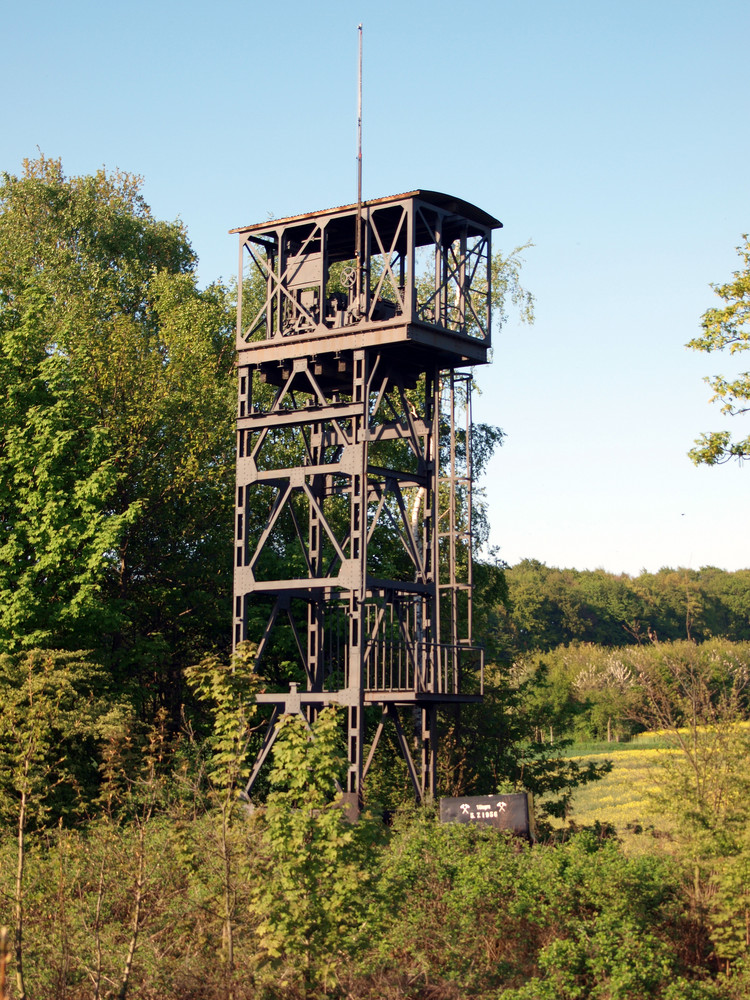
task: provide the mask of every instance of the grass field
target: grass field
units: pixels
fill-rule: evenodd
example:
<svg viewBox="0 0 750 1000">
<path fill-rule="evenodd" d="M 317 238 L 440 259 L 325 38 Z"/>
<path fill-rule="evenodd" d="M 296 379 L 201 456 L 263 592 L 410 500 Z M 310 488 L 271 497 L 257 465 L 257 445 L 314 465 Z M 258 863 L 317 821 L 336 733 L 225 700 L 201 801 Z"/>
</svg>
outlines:
<svg viewBox="0 0 750 1000">
<path fill-rule="evenodd" d="M 654 793 L 658 793 L 665 777 L 664 766 L 672 755 L 682 754 L 675 746 L 674 733 L 671 738 L 654 733 L 643 733 L 628 743 L 603 743 L 573 744 L 565 755 L 580 762 L 611 760 L 614 768 L 603 780 L 581 788 L 574 793 L 568 818 L 580 826 L 593 824 L 597 821 L 613 824 L 627 849 L 635 851 L 646 849 L 656 836 L 667 846 L 676 830 L 674 818 L 662 811 Z M 725 728 L 723 738 L 731 741 L 733 732 L 746 746 L 750 745 L 750 722 L 744 721 Z"/>
<path fill-rule="evenodd" d="M 644 734 L 628 743 L 577 744 L 570 747 L 567 755 L 582 763 L 610 759 L 614 765 L 612 771 L 600 781 L 582 787 L 574 793 L 568 819 L 580 826 L 600 822 L 613 824 L 624 841 L 636 851 L 640 840 L 670 833 L 671 825 L 669 818 L 659 813 L 653 794 L 659 791 L 660 762 L 675 751 L 668 748 L 664 740 L 653 734 Z"/>
</svg>

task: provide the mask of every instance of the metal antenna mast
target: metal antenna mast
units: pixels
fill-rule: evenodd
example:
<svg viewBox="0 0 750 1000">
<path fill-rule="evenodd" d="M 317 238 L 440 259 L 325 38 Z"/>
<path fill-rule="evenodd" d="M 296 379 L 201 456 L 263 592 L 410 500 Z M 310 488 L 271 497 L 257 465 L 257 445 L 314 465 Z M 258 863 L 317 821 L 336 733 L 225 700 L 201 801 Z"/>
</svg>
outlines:
<svg viewBox="0 0 750 1000">
<path fill-rule="evenodd" d="M 362 205 L 362 25 L 360 24 L 357 29 L 359 33 L 359 72 L 357 92 L 357 204 L 361 209 Z"/>
<path fill-rule="evenodd" d="M 359 43 L 358 56 L 358 103 L 357 126 L 357 208 L 355 245 L 356 271 L 356 286 L 357 302 L 361 303 L 362 289 L 362 222 L 361 218 L 362 210 L 362 45 L 363 35 L 361 22 L 358 26 L 358 39 Z"/>
</svg>

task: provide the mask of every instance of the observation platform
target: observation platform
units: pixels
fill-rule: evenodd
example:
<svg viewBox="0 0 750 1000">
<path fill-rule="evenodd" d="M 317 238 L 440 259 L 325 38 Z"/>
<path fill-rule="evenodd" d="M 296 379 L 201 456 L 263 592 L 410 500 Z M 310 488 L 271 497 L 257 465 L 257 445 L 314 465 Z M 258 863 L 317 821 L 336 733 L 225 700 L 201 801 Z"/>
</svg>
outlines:
<svg viewBox="0 0 750 1000">
<path fill-rule="evenodd" d="M 407 193 L 232 229 L 240 238 L 240 272 L 242 279 L 236 347 L 244 361 L 260 367 L 267 382 L 280 386 L 288 378 L 292 358 L 312 358 L 316 375 L 328 384 L 347 380 L 351 352 L 364 348 L 379 348 L 384 364 L 398 364 L 408 382 L 415 382 L 426 367 L 452 368 L 486 363 L 491 341 L 491 232 L 503 224 L 471 203 L 439 192 L 416 190 Z"/>
</svg>

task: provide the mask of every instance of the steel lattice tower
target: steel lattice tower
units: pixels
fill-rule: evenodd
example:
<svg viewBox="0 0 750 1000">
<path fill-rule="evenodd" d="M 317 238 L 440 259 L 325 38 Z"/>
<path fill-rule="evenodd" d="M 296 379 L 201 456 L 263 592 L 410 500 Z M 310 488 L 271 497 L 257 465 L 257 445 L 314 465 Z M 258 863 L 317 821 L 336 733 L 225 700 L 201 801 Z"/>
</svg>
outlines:
<svg viewBox="0 0 750 1000">
<path fill-rule="evenodd" d="M 363 783 L 385 724 L 392 722 L 418 798 L 435 794 L 438 707 L 482 699 L 484 657 L 472 639 L 471 376 L 460 368 L 487 363 L 490 344 L 491 231 L 502 224 L 476 207 L 438 192 L 415 192 L 235 229 L 240 245 L 237 341 L 239 374 L 234 639 L 258 642 L 257 662 L 287 663 L 267 680 L 283 690 L 258 697 L 274 706 L 266 737 L 247 786 L 248 795 L 275 738 L 275 724 L 280 714 L 302 711 L 309 720 L 326 703 L 337 702 L 347 708 L 349 768 L 345 793 L 353 808 L 360 802 Z M 416 766 L 404 725 L 404 709 L 419 715 L 420 766 Z M 380 720 L 365 759 L 365 709 L 379 706 Z"/>
</svg>

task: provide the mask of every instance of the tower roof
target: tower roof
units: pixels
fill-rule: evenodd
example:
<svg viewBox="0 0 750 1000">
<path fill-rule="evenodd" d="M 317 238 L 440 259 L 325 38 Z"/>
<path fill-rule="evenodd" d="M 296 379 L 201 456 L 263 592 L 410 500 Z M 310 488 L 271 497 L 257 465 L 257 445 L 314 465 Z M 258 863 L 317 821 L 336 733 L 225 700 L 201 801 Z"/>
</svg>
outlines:
<svg viewBox="0 0 750 1000">
<path fill-rule="evenodd" d="M 502 223 L 491 215 L 465 200 L 443 193 L 419 189 L 409 192 L 363 201 L 363 207 L 380 207 L 410 199 L 416 199 L 440 209 L 456 217 L 473 222 L 485 229 L 502 228 Z M 291 216 L 279 219 L 270 219 L 263 222 L 238 227 L 228 231 L 233 234 L 247 234 L 257 231 L 264 231 L 293 222 L 302 222 L 336 214 L 357 211 L 357 202 L 350 204 Z"/>
</svg>

